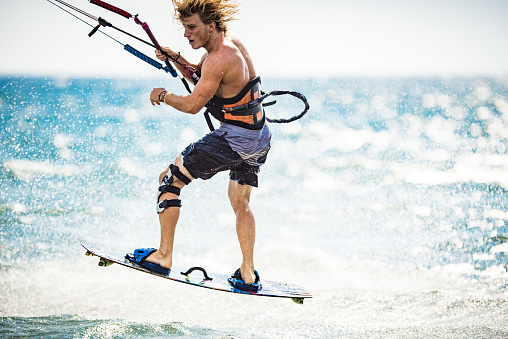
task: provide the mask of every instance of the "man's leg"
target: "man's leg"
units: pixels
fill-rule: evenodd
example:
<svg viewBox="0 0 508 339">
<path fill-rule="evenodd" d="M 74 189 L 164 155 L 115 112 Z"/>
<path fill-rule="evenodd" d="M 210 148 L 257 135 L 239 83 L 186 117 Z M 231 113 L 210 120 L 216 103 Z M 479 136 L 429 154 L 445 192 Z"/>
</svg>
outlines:
<svg viewBox="0 0 508 339">
<path fill-rule="evenodd" d="M 242 263 L 240 268 L 242 277 L 245 283 L 250 284 L 254 283 L 255 279 L 254 268 L 254 255 L 255 233 L 255 218 L 249 203 L 252 186 L 246 185 L 241 185 L 237 182 L 230 179 L 228 191 L 228 195 L 233 209 L 236 216 L 236 229 L 243 258 Z"/>
<path fill-rule="evenodd" d="M 180 207 L 169 207 L 163 210 L 159 215 L 161 234 L 160 246 L 158 250 L 150 255 L 145 261 L 156 263 L 163 267 L 171 268 L 172 264 L 172 260 L 173 246 L 176 226 L 180 215 Z M 183 165 L 181 155 L 175 159 L 175 164 L 183 175 L 190 179 L 193 179 L 187 170 Z M 159 201 L 178 199 L 180 197 L 176 194 L 167 192 L 160 196 Z M 173 175 L 173 181 L 171 185 L 181 189 L 185 186 L 185 183 Z M 160 186 L 165 175 L 171 176 L 170 170 L 169 166 L 165 171 L 160 174 L 159 181 Z"/>
</svg>

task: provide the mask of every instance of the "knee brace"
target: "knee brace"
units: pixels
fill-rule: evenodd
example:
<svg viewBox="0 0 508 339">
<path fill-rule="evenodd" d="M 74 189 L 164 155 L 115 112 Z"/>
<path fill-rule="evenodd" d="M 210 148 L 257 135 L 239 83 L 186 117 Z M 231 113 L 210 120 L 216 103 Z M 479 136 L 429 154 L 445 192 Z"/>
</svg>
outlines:
<svg viewBox="0 0 508 339">
<path fill-rule="evenodd" d="M 158 189 L 157 196 L 157 202 L 156 209 L 157 213 L 163 212 L 166 208 L 173 207 L 181 207 L 181 199 L 173 199 L 169 200 L 159 201 L 160 198 L 163 193 L 172 193 L 178 196 L 180 195 L 180 188 L 172 185 L 175 177 L 182 181 L 186 186 L 192 181 L 188 177 L 181 173 L 178 166 L 171 164 L 170 166 L 171 176 L 165 175 Z"/>
</svg>

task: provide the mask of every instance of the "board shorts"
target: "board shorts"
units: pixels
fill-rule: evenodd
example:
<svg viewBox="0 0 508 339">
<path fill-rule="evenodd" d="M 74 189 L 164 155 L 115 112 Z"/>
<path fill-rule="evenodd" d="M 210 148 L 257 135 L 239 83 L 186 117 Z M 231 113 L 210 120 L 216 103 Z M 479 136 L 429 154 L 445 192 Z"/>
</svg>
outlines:
<svg viewBox="0 0 508 339">
<path fill-rule="evenodd" d="M 258 179 L 259 167 L 265 163 L 269 149 L 268 147 L 265 153 L 257 159 L 255 166 L 246 163 L 237 152 L 233 150 L 224 136 L 211 132 L 200 140 L 187 146 L 182 153 L 183 164 L 192 177 L 206 180 L 211 178 L 216 174 L 223 171 L 230 170 L 229 178 L 237 182 L 241 185 L 246 185 L 258 187 Z"/>
</svg>

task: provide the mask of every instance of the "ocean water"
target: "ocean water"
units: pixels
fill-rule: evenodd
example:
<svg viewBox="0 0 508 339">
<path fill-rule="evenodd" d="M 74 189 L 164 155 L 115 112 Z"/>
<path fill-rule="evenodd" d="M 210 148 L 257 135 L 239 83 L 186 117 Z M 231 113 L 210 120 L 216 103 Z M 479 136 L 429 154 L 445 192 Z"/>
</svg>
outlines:
<svg viewBox="0 0 508 339">
<path fill-rule="evenodd" d="M 257 220 L 256 267 L 263 279 L 301 284 L 314 295 L 301 306 L 288 300 L 236 295 L 178 284 L 113 265 L 107 268 L 98 267 L 96 258 L 85 257 L 81 242 L 120 252 L 159 245 L 159 225 L 154 203 L 158 176 L 186 145 L 208 132 L 202 115 L 185 115 L 166 107 L 151 107 L 148 98 L 151 88 L 163 86 L 183 95 L 184 89 L 177 80 L 27 78 L 16 76 L 0 78 L 0 337 L 91 338 L 154 338 L 177 337 L 226 338 L 508 338 L 508 80 L 502 78 L 263 80 L 264 90 L 289 89 L 305 93 L 311 105 L 310 113 L 292 124 L 272 124 L 273 142 L 269 157 L 260 174 L 260 187 L 253 192 L 252 204 Z M 228 176 L 224 172 L 207 181 L 194 181 L 182 191 L 183 206 L 176 236 L 174 261 L 177 266 L 202 266 L 213 272 L 232 273 L 240 264 L 240 253 L 227 193 Z M 294 116 L 304 108 L 292 98 L 279 97 L 277 105 L 267 108 L 267 115 L 274 118 Z"/>
</svg>

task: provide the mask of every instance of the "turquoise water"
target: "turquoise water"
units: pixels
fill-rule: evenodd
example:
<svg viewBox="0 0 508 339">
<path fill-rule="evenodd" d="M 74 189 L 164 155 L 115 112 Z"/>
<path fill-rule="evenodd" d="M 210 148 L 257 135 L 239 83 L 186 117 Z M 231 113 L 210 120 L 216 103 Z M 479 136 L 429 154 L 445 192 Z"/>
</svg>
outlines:
<svg viewBox="0 0 508 339">
<path fill-rule="evenodd" d="M 263 79 L 264 90 L 289 89 L 305 93 L 312 108 L 302 120 L 286 125 L 272 125 L 273 146 L 251 201 L 257 217 L 256 267 L 264 279 L 301 284 L 315 296 L 301 306 L 284 299 L 260 298 L 200 289 L 152 277 L 119 267 L 100 268 L 95 259 L 84 256 L 81 241 L 122 253 L 159 244 L 159 225 L 154 202 L 158 176 L 186 145 L 208 132 L 204 117 L 185 115 L 165 107 L 151 107 L 147 95 L 153 87 L 164 86 L 182 95 L 185 91 L 178 81 L 111 79 L 77 79 L 4 77 L 0 83 L 0 337 L 117 338 L 199 337 L 204 338 L 303 337 L 399 338 L 416 337 L 500 338 L 508 336 L 508 80 L 488 78 L 446 79 L 361 79 L 305 80 Z M 175 241 L 175 266 L 203 266 L 212 272 L 232 273 L 241 262 L 234 226 L 234 217 L 227 199 L 227 173 L 206 181 L 195 181 L 182 192 L 183 207 Z M 279 104 L 266 110 L 270 118 L 289 117 L 302 111 L 301 103 L 289 98 L 277 98 Z"/>
</svg>

